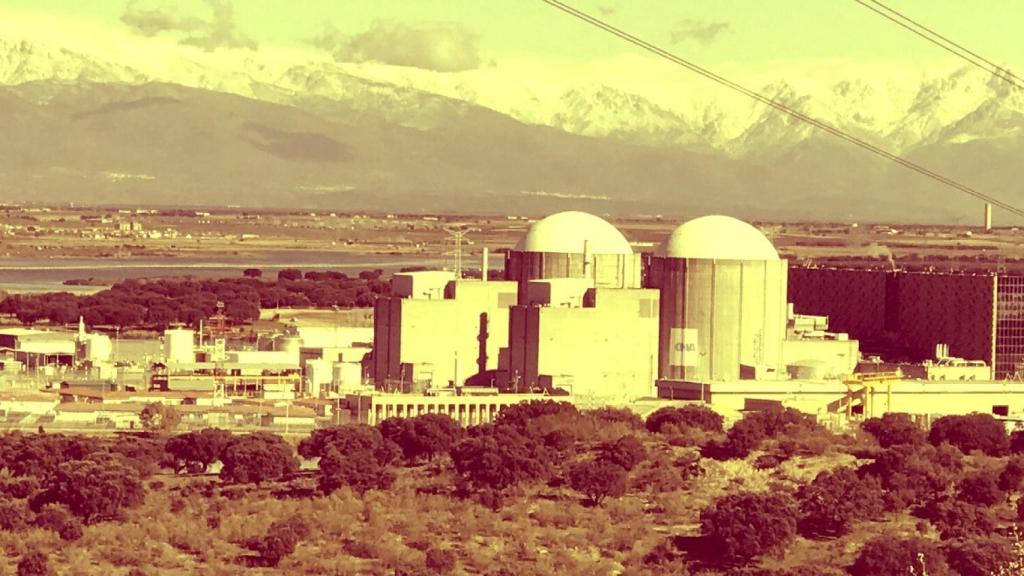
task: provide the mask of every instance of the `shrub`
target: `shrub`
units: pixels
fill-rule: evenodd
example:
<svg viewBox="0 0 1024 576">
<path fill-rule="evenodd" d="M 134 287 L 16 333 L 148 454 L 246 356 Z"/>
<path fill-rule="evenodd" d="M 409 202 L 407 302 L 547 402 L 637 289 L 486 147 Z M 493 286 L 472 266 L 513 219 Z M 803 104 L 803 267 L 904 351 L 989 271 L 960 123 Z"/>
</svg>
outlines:
<svg viewBox="0 0 1024 576">
<path fill-rule="evenodd" d="M 1001 570 L 1016 558 L 1009 543 L 1002 538 L 987 536 L 952 542 L 946 546 L 946 558 L 949 565 L 956 573 L 962 576 L 988 576 L 996 574 L 1004 574 Z"/>
<path fill-rule="evenodd" d="M 870 418 L 863 423 L 861 429 L 875 437 L 882 449 L 897 445 L 908 444 L 914 445 L 923 443 L 926 439 L 926 435 L 923 429 L 910 419 L 910 415 L 903 413 L 887 413 L 880 418 Z"/>
<path fill-rule="evenodd" d="M 944 540 L 979 535 L 985 535 L 993 533 L 997 526 L 997 520 L 991 508 L 977 506 L 960 500 L 944 500 L 923 509 L 923 513 L 935 526 Z"/>
<path fill-rule="evenodd" d="M 52 574 L 47 557 L 44 553 L 34 550 L 26 553 L 17 564 L 17 576 L 48 576 Z"/>
<path fill-rule="evenodd" d="M 1024 452 L 1024 430 L 1015 430 L 1010 434 L 1009 443 L 1009 448 L 1012 454 L 1019 454 Z"/>
<path fill-rule="evenodd" d="M 790 439 L 795 439 L 811 434 L 817 434 L 823 430 L 813 415 L 805 414 L 790 408 L 776 408 L 762 411 L 749 412 L 729 429 L 724 442 L 708 444 L 704 451 L 706 456 L 721 460 L 746 457 L 752 451 L 758 448 L 764 440 L 784 436 Z"/>
<path fill-rule="evenodd" d="M 298 464 L 291 446 L 280 436 L 263 432 L 233 437 L 224 450 L 221 459 L 224 464 L 219 474 L 223 480 L 230 482 L 259 484 L 263 482 L 277 480 L 297 470 Z"/>
<path fill-rule="evenodd" d="M 884 507 L 881 485 L 877 478 L 870 476 L 861 479 L 852 468 L 843 467 L 819 473 L 812 482 L 800 488 L 797 494 L 801 519 L 799 523 L 800 532 L 809 537 L 838 537 L 847 533 L 851 524 L 856 521 L 875 518 L 882 514 Z"/>
<path fill-rule="evenodd" d="M 555 429 L 567 426 L 571 426 L 578 421 L 580 414 L 577 408 L 571 403 L 551 400 L 533 400 L 508 406 L 501 411 L 494 423 L 499 426 L 507 426 L 514 427 L 522 433 L 533 436 L 541 436 Z"/>
<path fill-rule="evenodd" d="M 145 497 L 141 480 L 135 470 L 121 463 L 118 458 L 95 454 L 90 459 L 70 462 L 61 465 L 47 483 L 47 488 L 33 500 L 33 508 L 38 509 L 48 503 L 61 503 L 87 524 L 103 519 L 116 518 L 123 508 L 139 506 Z"/>
<path fill-rule="evenodd" d="M 957 415 L 941 417 L 933 423 L 928 436 L 928 441 L 937 446 L 945 442 L 952 444 L 966 454 L 974 450 L 979 450 L 991 456 L 1000 456 L 1006 454 L 1009 449 L 1009 441 L 1004 424 L 989 414 L 974 413 L 966 416 Z"/>
<path fill-rule="evenodd" d="M 81 522 L 74 518 L 71 518 L 58 529 L 58 534 L 61 539 L 65 541 L 75 541 L 80 539 L 83 535 L 84 531 Z"/>
<path fill-rule="evenodd" d="M 646 421 L 646 426 L 649 431 L 656 433 L 672 432 L 677 433 L 683 429 L 694 428 L 711 432 L 723 432 L 723 417 L 706 406 L 697 404 L 691 404 L 681 407 L 666 407 L 660 408 L 651 414 Z"/>
<path fill-rule="evenodd" d="M 21 531 L 28 527 L 32 522 L 31 514 L 24 502 L 5 498 L 0 500 L 0 530 L 5 531 Z"/>
<path fill-rule="evenodd" d="M 452 572 L 456 565 L 456 555 L 452 550 L 433 547 L 426 551 L 425 566 L 432 574 L 446 574 Z"/>
<path fill-rule="evenodd" d="M 954 576 L 953 572 L 949 569 L 942 554 L 933 542 L 915 537 L 907 538 L 885 535 L 870 540 L 863 547 L 849 570 L 852 576 L 875 576 L 909 574 L 912 569 L 919 575 L 926 571 L 929 576 Z"/>
<path fill-rule="evenodd" d="M 714 505 L 702 511 L 700 515 L 703 536 L 709 556 L 727 563 L 743 562 L 760 555 L 785 549 L 795 538 L 797 530 L 797 507 L 792 497 L 784 493 L 739 493 L 720 498 Z"/>
<path fill-rule="evenodd" d="M 37 527 L 55 532 L 59 532 L 67 523 L 75 519 L 70 512 L 65 506 L 58 504 L 47 504 L 40 509 L 35 518 L 35 524 Z"/>
<path fill-rule="evenodd" d="M 307 524 L 299 518 L 295 517 L 273 522 L 264 536 L 250 540 L 245 547 L 258 553 L 263 565 L 272 567 L 278 565 L 283 558 L 293 553 L 298 543 L 307 537 L 309 529 Z"/>
<path fill-rule="evenodd" d="M 998 485 L 999 489 L 1009 492 L 1013 492 L 1018 490 L 1024 477 L 1024 456 L 1013 455 L 1009 458 L 998 479 Z"/>
<path fill-rule="evenodd" d="M 589 501 L 595 505 L 600 505 L 606 497 L 618 497 L 625 493 L 627 472 L 621 467 L 613 463 L 601 460 L 583 462 L 576 465 L 571 469 L 569 477 L 571 487 L 586 496 Z"/>
<path fill-rule="evenodd" d="M 978 472 L 961 480 L 958 486 L 959 498 L 966 502 L 983 506 L 992 506 L 1004 500 L 1005 496 L 993 472 Z"/>
<path fill-rule="evenodd" d="M 600 452 L 599 459 L 616 465 L 627 471 L 631 470 L 646 459 L 646 451 L 641 441 L 634 436 L 623 436 L 613 443 L 607 444 L 600 447 Z"/>
<path fill-rule="evenodd" d="M 140 423 L 145 430 L 160 432 L 168 432 L 177 427 L 180 422 L 181 417 L 177 410 L 172 406 L 156 402 L 145 406 L 139 416 Z"/>
<path fill-rule="evenodd" d="M 583 415 L 597 421 L 609 424 L 622 424 L 633 430 L 640 430 L 644 429 L 644 420 L 635 412 L 627 408 L 602 407 L 583 411 Z"/>
<path fill-rule="evenodd" d="M 947 445 L 936 448 L 930 445 L 897 445 L 879 452 L 872 463 L 862 466 L 861 473 L 877 476 L 886 490 L 886 504 L 888 510 L 900 510 L 914 504 L 921 504 L 935 499 L 945 494 L 958 476 L 962 467 L 962 456 L 956 448 Z"/>
</svg>

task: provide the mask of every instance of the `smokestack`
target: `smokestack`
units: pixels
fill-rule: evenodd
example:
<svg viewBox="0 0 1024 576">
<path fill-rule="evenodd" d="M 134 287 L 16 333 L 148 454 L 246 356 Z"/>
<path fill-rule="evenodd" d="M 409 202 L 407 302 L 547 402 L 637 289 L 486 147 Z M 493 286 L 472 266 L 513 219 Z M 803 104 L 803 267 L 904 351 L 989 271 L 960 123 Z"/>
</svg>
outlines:
<svg viewBox="0 0 1024 576">
<path fill-rule="evenodd" d="M 984 222 L 984 227 L 985 231 L 990 231 L 992 228 L 992 207 L 991 203 L 985 203 Z"/>
<path fill-rule="evenodd" d="M 489 268 L 489 249 L 485 246 L 482 250 L 481 280 L 484 282 L 488 282 Z"/>
</svg>

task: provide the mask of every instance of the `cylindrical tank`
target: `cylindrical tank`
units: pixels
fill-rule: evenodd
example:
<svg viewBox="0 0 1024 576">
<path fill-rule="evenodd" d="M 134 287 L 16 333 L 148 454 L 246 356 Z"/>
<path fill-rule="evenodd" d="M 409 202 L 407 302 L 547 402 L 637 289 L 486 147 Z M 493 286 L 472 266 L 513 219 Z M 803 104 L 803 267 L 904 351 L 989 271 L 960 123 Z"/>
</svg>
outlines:
<svg viewBox="0 0 1024 576">
<path fill-rule="evenodd" d="M 708 216 L 689 221 L 678 228 L 660 248 L 652 260 L 648 281 L 652 287 L 660 289 L 659 378 L 726 381 L 740 379 L 741 366 L 759 367 L 778 374 L 782 372 L 782 349 L 787 323 L 786 288 L 788 267 L 786 260 L 781 260 L 768 239 L 755 228 L 738 220 L 722 216 Z"/>
<path fill-rule="evenodd" d="M 285 335 L 287 336 L 281 336 L 275 339 L 275 350 L 279 352 L 284 352 L 288 353 L 289 357 L 293 357 L 295 364 L 299 362 L 302 344 L 302 338 L 295 336 Z"/>
<path fill-rule="evenodd" d="M 169 329 L 164 332 L 164 349 L 167 362 L 171 363 L 186 364 L 195 362 L 195 331 L 191 329 L 179 328 Z"/>
</svg>

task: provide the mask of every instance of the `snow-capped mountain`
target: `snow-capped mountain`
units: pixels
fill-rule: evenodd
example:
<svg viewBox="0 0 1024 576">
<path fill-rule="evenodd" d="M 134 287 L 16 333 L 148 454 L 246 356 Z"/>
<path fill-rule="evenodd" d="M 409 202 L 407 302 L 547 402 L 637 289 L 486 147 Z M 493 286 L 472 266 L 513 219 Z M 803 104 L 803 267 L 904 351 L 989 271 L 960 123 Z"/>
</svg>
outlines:
<svg viewBox="0 0 1024 576">
<path fill-rule="evenodd" d="M 309 204 L 337 203 L 340 196 L 322 191 L 377 191 L 403 207 L 405 194 L 441 202 L 453 187 L 479 196 L 478 205 L 496 208 L 496 195 L 519 206 L 524 199 L 584 199 L 609 210 L 617 201 L 655 211 L 698 209 L 711 196 L 722 206 L 744 206 L 752 188 L 774 195 L 781 213 L 833 211 L 838 218 L 896 210 L 890 191 L 896 182 L 907 201 L 933 213 L 959 210 L 965 199 L 934 203 L 934 187 L 768 106 L 750 101 L 683 72 L 661 84 L 617 82 L 612 74 L 602 84 L 566 78 L 535 77 L 498 64 L 455 74 L 368 63 L 341 63 L 316 53 L 271 50 L 207 53 L 186 47 L 162 46 L 159 51 L 127 50 L 116 54 L 0 36 L 0 126 L 25 142 L 10 141 L 12 166 L 0 169 L 0 193 L 19 175 L 36 181 L 54 178 L 53 191 L 66 188 L 69 173 L 91 182 L 99 174 L 148 174 L 153 179 L 129 183 L 136 193 L 175 180 L 164 168 L 201 166 L 206 187 L 246 172 L 245 161 L 264 163 L 269 171 L 254 188 L 269 187 L 254 203 L 278 203 L 283 190 Z M 741 79 L 762 94 L 889 150 L 910 156 L 1007 197 L 1020 177 L 1017 158 L 1024 150 L 1024 93 L 974 68 L 866 74 L 835 66 L 826 73 Z M 35 139 L 46 129 L 65 136 L 66 156 L 31 156 L 31 149 L 51 151 Z M 197 138 L 225 146 L 205 151 L 224 160 L 220 165 L 195 156 Z M 46 163 L 76 156 L 77 138 L 89 143 L 76 167 Z M 139 137 L 163 148 L 144 155 L 127 135 L 137 128 Z M 130 185 L 104 180 L 101 189 L 122 198 Z M 840 194 L 862 194 L 866 202 L 833 206 Z M 198 190 L 177 200 L 210 199 Z M 275 156 L 269 165 L 251 153 Z M 237 161 L 237 173 L 222 172 Z"/>
</svg>

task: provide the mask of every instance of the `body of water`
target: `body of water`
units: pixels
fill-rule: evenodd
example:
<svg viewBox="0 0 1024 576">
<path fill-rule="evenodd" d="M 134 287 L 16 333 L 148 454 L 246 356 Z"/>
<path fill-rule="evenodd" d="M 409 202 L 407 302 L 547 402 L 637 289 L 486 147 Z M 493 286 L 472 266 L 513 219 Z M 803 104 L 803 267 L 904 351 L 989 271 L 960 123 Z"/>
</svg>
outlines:
<svg viewBox="0 0 1024 576">
<path fill-rule="evenodd" d="M 0 291 L 30 293 L 61 291 L 87 294 L 102 290 L 105 286 L 66 286 L 63 281 L 90 278 L 108 284 L 129 278 L 141 278 L 191 276 L 207 278 L 239 277 L 246 268 L 260 268 L 265 277 L 275 277 L 278 271 L 287 268 L 297 268 L 304 271 L 317 270 L 334 270 L 354 275 L 363 270 L 381 269 L 388 273 L 399 271 L 403 268 L 419 266 L 437 268 L 445 265 L 445 260 L 434 255 L 368 255 L 318 251 L 297 251 L 283 250 L 250 253 L 234 256 L 155 258 L 96 259 L 86 258 L 49 259 L 17 258 L 0 258 Z"/>
</svg>

